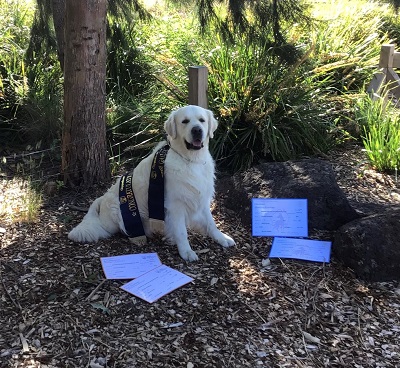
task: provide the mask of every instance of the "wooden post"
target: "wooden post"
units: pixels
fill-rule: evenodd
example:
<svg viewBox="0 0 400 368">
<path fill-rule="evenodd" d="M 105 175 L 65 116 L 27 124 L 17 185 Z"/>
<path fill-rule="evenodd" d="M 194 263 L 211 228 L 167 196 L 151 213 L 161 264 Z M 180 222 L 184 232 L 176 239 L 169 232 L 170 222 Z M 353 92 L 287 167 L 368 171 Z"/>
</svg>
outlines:
<svg viewBox="0 0 400 368">
<path fill-rule="evenodd" d="M 368 87 L 367 88 L 367 92 L 373 100 L 379 99 L 381 90 L 386 80 L 387 71 L 386 68 L 380 68 L 378 72 L 374 73 L 373 77 Z"/>
<path fill-rule="evenodd" d="M 393 66 L 393 59 L 395 48 L 396 47 L 392 44 L 386 44 L 381 46 L 379 65 L 380 68 L 392 68 Z"/>
<path fill-rule="evenodd" d="M 208 108 L 207 90 L 208 70 L 205 66 L 190 66 L 189 69 L 189 104 L 193 105 L 197 105 L 204 108 Z"/>
<path fill-rule="evenodd" d="M 393 62 L 395 51 L 395 46 L 391 44 L 386 44 L 381 46 L 380 56 L 379 63 L 379 71 L 374 74 L 373 78 L 368 87 L 367 90 L 373 100 L 375 100 L 379 98 L 383 89 L 388 87 L 387 82 L 394 79 L 392 75 L 391 70 L 393 66 Z"/>
</svg>

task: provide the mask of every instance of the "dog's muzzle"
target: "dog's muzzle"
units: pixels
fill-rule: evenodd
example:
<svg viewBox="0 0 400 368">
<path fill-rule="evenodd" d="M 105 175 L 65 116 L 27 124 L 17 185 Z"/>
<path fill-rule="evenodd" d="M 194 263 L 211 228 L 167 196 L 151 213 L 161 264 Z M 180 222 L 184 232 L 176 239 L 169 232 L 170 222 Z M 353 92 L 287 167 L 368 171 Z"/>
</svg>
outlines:
<svg viewBox="0 0 400 368">
<path fill-rule="evenodd" d="M 204 147 L 203 142 L 203 131 L 201 127 L 194 127 L 191 129 L 192 141 L 191 143 L 190 143 L 185 140 L 186 148 L 189 150 L 199 150 Z"/>
</svg>

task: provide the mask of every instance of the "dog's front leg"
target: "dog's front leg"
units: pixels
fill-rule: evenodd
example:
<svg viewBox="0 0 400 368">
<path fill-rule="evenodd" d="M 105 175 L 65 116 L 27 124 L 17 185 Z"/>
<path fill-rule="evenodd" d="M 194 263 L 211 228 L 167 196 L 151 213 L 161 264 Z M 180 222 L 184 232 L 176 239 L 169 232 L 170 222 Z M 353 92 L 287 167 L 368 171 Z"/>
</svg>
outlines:
<svg viewBox="0 0 400 368">
<path fill-rule="evenodd" d="M 174 212 L 167 212 L 165 219 L 165 230 L 166 236 L 169 240 L 177 245 L 179 254 L 184 260 L 189 261 L 197 261 L 198 257 L 196 253 L 192 250 L 188 240 L 188 235 L 186 227 L 186 223 L 184 215 L 184 209 L 178 210 L 180 209 L 174 209 Z"/>
<path fill-rule="evenodd" d="M 203 231 L 215 241 L 224 247 L 229 247 L 235 245 L 235 242 L 229 235 L 225 234 L 219 230 L 213 218 L 210 210 L 206 208 L 203 212 L 203 217 L 205 222 Z"/>
</svg>

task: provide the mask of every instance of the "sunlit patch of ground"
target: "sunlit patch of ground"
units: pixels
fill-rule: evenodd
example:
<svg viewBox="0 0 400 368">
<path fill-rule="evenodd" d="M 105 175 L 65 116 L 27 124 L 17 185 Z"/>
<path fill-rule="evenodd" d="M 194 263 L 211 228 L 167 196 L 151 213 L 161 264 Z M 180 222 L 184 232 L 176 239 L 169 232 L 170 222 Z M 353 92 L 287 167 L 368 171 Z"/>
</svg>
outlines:
<svg viewBox="0 0 400 368">
<path fill-rule="evenodd" d="M 0 225 L 4 225 L 19 221 L 21 222 L 34 221 L 40 209 L 42 201 L 41 195 L 33 189 L 30 181 L 17 178 L 7 179 L 0 178 Z"/>
</svg>

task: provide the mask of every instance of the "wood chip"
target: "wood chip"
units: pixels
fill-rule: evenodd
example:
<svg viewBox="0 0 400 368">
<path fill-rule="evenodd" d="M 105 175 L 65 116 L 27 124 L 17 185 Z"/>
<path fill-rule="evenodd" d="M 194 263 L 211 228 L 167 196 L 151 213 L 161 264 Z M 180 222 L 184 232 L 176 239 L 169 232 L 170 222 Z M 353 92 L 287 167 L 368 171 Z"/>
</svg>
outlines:
<svg viewBox="0 0 400 368">
<path fill-rule="evenodd" d="M 305 339 L 309 341 L 314 343 L 318 343 L 318 344 L 320 343 L 320 339 L 316 337 L 312 336 L 312 335 L 305 331 L 302 331 L 302 333 Z"/>
<path fill-rule="evenodd" d="M 20 334 L 19 332 L 20 339 L 22 346 L 22 351 L 25 353 L 29 352 L 29 347 L 27 341 L 21 332 Z"/>
<path fill-rule="evenodd" d="M 126 237 L 118 235 L 94 244 L 71 244 L 66 234 L 85 214 L 68 209 L 66 202 L 87 208 L 91 201 L 106 190 L 107 186 L 100 185 L 90 188 L 61 192 L 45 202 L 37 221 L 30 223 L 14 222 L 7 218 L 0 218 L 0 225 L 8 231 L 0 233 L 0 348 L 1 366 L 20 368 L 46 368 L 166 367 L 182 366 L 188 368 L 222 366 L 236 368 L 275 367 L 367 367 L 390 368 L 400 366 L 399 338 L 400 334 L 399 282 L 369 283 L 356 279 L 351 271 L 333 260 L 327 265 L 291 260 L 278 260 L 267 264 L 271 242 L 271 238 L 252 238 L 250 229 L 242 225 L 236 215 L 225 209 L 221 198 L 232 193 L 217 193 L 213 211 L 215 219 L 222 231 L 235 237 L 237 246 L 226 250 L 200 234 L 190 234 L 190 242 L 201 259 L 195 263 L 187 263 L 180 258 L 175 246 L 169 246 L 161 238 L 153 238 L 148 244 L 133 246 Z M 105 280 L 99 257 L 123 254 L 157 252 L 163 263 L 195 278 L 195 282 L 177 289 L 151 305 L 119 289 L 125 280 Z M 400 205 L 399 187 L 390 175 L 373 175 L 360 148 L 356 147 L 331 153 L 330 160 L 337 174 L 338 183 L 356 209 L 362 211 L 370 205 Z M 15 183 L 0 178 L 0 193 Z M 334 233 L 323 232 L 315 234 L 322 239 L 332 239 Z M 23 197 L 17 195 L 23 186 L 11 190 L 16 200 Z"/>
</svg>

